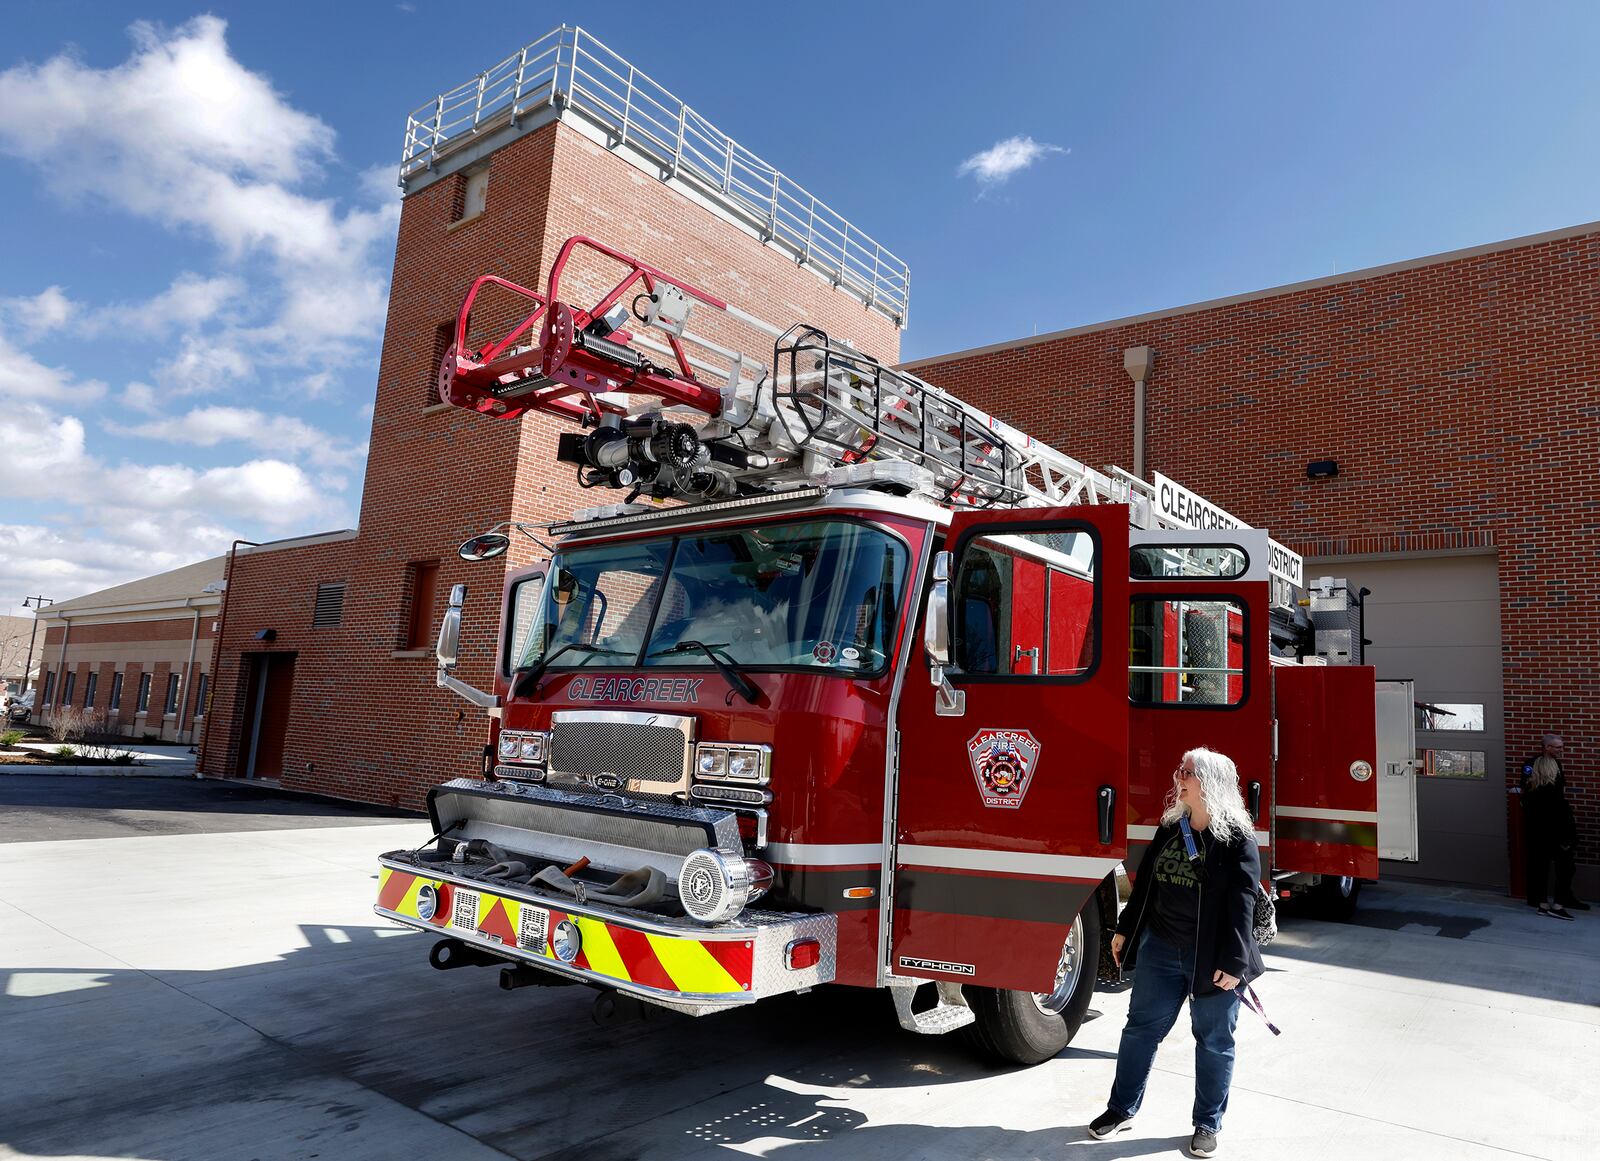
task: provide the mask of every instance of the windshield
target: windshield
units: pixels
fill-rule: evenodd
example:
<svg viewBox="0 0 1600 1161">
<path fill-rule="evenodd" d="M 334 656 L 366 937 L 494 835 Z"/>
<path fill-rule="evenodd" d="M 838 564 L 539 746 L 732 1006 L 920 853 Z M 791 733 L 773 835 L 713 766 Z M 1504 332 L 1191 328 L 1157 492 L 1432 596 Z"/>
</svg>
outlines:
<svg viewBox="0 0 1600 1161">
<path fill-rule="evenodd" d="M 542 588 L 513 593 L 511 619 L 516 666 L 524 669 L 548 659 L 551 670 L 593 666 L 712 667 L 705 646 L 738 668 L 815 668 L 833 671 L 874 672 L 885 668 L 895 640 L 908 557 L 904 544 L 881 530 L 842 520 L 815 521 L 725 529 L 562 552 L 553 559 Z"/>
</svg>

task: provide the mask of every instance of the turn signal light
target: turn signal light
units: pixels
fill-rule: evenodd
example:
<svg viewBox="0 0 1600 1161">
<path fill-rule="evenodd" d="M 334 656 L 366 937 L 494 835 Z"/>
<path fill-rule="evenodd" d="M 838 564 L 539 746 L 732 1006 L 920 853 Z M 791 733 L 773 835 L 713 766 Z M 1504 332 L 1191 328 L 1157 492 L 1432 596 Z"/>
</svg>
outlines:
<svg viewBox="0 0 1600 1161">
<path fill-rule="evenodd" d="M 821 954 L 820 942 L 814 939 L 803 939 L 790 942 L 785 948 L 785 962 L 789 970 L 796 971 L 814 967 L 820 962 Z"/>
</svg>

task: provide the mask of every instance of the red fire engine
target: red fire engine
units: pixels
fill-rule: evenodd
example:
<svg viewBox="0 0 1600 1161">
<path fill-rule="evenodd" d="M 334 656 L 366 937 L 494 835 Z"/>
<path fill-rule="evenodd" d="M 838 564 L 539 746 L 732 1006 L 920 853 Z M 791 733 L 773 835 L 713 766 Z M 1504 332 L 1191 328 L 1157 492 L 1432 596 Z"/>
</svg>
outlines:
<svg viewBox="0 0 1600 1161">
<path fill-rule="evenodd" d="M 1155 833 L 1181 752 L 1203 743 L 1233 757 L 1276 885 L 1349 884 L 1377 876 L 1374 670 L 1319 658 L 1298 558 L 1255 528 L 1185 526 L 1152 483 L 1090 468 L 947 393 L 803 324 L 780 330 L 638 260 L 580 236 L 561 249 L 543 294 L 488 275 L 471 286 L 440 374 L 441 397 L 493 419 L 540 411 L 576 422 L 557 450 L 586 486 L 628 490 L 628 498 L 552 525 L 505 524 L 462 545 L 466 560 L 496 557 L 519 535 L 538 541 L 548 558 L 508 574 L 493 690 L 476 690 L 454 676 L 464 586 L 456 586 L 440 634 L 438 683 L 485 707 L 491 720 L 483 772 L 439 785 L 428 796 L 436 836 L 421 848 L 382 855 L 378 914 L 439 936 L 433 966 L 499 965 L 501 986 L 583 982 L 609 1007 L 641 1001 L 698 1016 L 829 983 L 889 989 L 904 1027 L 932 1034 L 966 1027 L 987 1053 L 1020 1063 L 1044 1060 L 1068 1044 L 1083 1019 L 1118 904 L 1118 873 Z M 587 311 L 561 299 L 562 274 L 577 251 L 621 266 L 619 281 Z M 692 313 L 761 330 L 775 342 L 770 368 L 689 329 Z M 488 341 L 472 332 L 477 314 L 505 322 Z M 1320 598 L 1337 605 L 1339 586 L 1325 581 Z"/>
</svg>

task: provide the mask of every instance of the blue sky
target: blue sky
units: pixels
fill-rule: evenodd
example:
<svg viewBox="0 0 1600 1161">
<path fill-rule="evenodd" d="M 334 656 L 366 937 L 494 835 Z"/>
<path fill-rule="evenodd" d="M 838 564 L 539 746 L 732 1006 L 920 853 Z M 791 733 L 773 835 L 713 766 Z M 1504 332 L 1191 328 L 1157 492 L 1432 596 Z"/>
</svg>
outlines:
<svg viewBox="0 0 1600 1161">
<path fill-rule="evenodd" d="M 67 598 L 225 550 L 234 536 L 263 539 L 355 523 L 398 202 L 393 180 L 406 112 L 562 22 L 577 22 L 902 256 L 913 271 L 911 318 L 901 351 L 909 359 L 1598 219 L 1600 74 L 1593 64 L 1600 8 L 1584 4 L 968 4 L 701 5 L 676 22 L 661 5 L 620 2 L 586 10 L 528 3 L 103 3 L 15 0 L 0 9 L 0 495 L 0 611 L 13 612 L 25 592 Z"/>
</svg>

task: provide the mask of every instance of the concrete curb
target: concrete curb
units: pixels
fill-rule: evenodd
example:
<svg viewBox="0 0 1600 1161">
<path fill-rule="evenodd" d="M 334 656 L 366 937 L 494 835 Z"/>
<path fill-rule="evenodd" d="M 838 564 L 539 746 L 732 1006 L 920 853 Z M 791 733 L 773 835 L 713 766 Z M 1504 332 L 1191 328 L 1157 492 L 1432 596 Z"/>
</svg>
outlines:
<svg viewBox="0 0 1600 1161">
<path fill-rule="evenodd" d="M 166 770 L 142 765 L 120 766 L 52 766 L 29 764 L 0 764 L 0 774 L 102 777 L 150 777 L 195 778 L 194 770 Z"/>
</svg>

